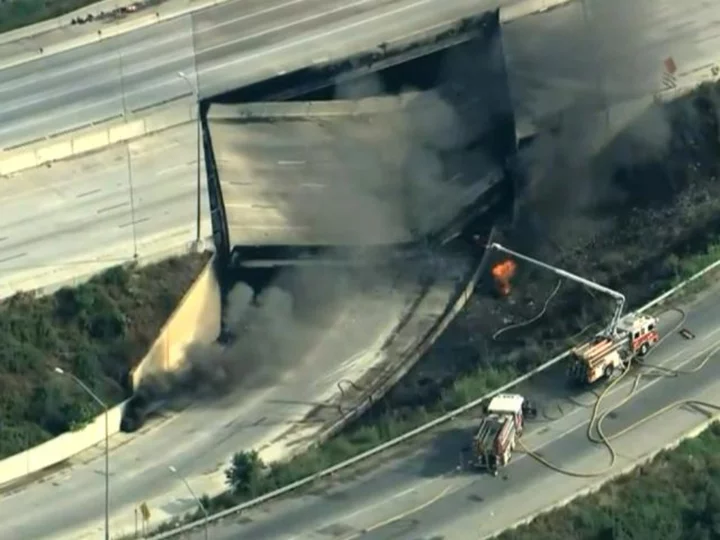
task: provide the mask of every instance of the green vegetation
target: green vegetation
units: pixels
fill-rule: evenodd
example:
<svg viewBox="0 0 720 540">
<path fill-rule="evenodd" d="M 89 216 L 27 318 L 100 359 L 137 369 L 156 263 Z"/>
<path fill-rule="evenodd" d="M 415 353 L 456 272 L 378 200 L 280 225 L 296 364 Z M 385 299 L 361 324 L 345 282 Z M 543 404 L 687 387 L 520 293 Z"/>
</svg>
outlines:
<svg viewBox="0 0 720 540">
<path fill-rule="evenodd" d="M 0 0 L 0 33 L 10 31 L 60 16 L 95 3 L 98 0 Z"/>
<path fill-rule="evenodd" d="M 128 373 L 146 353 L 162 327 L 208 259 L 208 254 L 193 254 L 141 268 L 130 266 L 111 268 L 77 288 L 63 288 L 53 295 L 39 298 L 32 294 L 21 293 L 0 303 L 0 457 L 8 456 L 82 425 L 98 413 L 96 405 L 72 381 L 53 372 L 53 367 L 58 366 L 76 375 L 109 404 L 117 404 L 129 394 Z"/>
<path fill-rule="evenodd" d="M 581 498 L 561 509 L 538 517 L 529 524 L 500 535 L 497 540 L 556 540 L 560 539 L 611 540 L 651 539 L 656 540 L 710 540 L 720 537 L 720 425 L 716 424 L 696 438 L 685 441 L 676 449 L 662 453 L 650 463 L 619 479 L 608 484 L 595 494 Z"/>
</svg>

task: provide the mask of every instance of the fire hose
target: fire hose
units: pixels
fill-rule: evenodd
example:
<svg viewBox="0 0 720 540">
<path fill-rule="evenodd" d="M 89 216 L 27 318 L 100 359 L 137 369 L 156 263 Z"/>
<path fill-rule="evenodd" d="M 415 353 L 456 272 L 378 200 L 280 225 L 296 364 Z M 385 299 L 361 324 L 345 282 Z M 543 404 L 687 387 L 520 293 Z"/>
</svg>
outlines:
<svg viewBox="0 0 720 540">
<path fill-rule="evenodd" d="M 558 280 L 556 285 L 545 300 L 541 309 L 536 315 L 529 319 L 503 327 L 496 331 L 491 338 L 493 341 L 497 341 L 501 335 L 509 331 L 519 329 L 535 323 L 545 315 L 550 303 L 555 297 L 561 288 L 562 280 Z M 590 323 L 569 338 L 567 339 L 571 341 L 583 334 L 596 323 Z M 592 293 L 586 289 L 582 289 L 590 294 Z"/>
<path fill-rule="evenodd" d="M 634 357 L 630 358 L 621 374 L 606 387 L 598 397 L 593 407 L 592 415 L 588 424 L 587 437 L 594 444 L 601 444 L 606 447 L 610 455 L 610 462 L 603 470 L 593 471 L 575 471 L 555 464 L 545 458 L 535 451 L 527 448 L 519 438 L 518 445 L 526 454 L 554 471 L 570 476 L 582 478 L 587 478 L 603 476 L 612 470 L 617 458 L 617 453 L 611 441 L 669 411 L 685 405 L 694 405 L 720 411 L 720 404 L 691 399 L 679 400 L 672 403 L 635 422 L 629 426 L 611 436 L 607 436 L 603 430 L 603 422 L 608 416 L 631 400 L 635 395 L 640 382 L 646 373 L 637 374 L 631 390 L 619 403 L 601 412 L 600 407 L 603 400 L 630 372 L 634 360 L 642 367 L 646 368 L 663 376 L 675 376 L 695 373 L 701 370 L 720 350 L 720 343 L 705 353 L 701 360 L 695 367 L 686 370 L 647 365 Z M 661 338 L 646 356 L 650 354 L 665 340 L 672 334 L 680 329 L 686 319 L 686 313 L 679 308 L 671 308 L 666 311 L 676 311 L 681 315 L 681 319 L 670 332 Z M 593 431 L 597 432 L 598 436 L 593 435 Z"/>
</svg>

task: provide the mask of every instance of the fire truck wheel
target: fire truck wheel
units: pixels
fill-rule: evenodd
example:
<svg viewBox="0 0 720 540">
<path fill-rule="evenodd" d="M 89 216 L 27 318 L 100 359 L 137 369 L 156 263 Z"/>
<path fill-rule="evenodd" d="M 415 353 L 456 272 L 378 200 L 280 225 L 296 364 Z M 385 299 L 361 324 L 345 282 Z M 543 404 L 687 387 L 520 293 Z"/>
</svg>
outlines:
<svg viewBox="0 0 720 540">
<path fill-rule="evenodd" d="M 647 353 L 649 349 L 649 347 L 648 343 L 643 343 L 640 348 L 639 353 L 640 356 L 645 356 Z"/>
<path fill-rule="evenodd" d="M 604 371 L 604 375 L 606 379 L 609 379 L 612 375 L 614 370 L 612 365 L 607 365 Z"/>
</svg>

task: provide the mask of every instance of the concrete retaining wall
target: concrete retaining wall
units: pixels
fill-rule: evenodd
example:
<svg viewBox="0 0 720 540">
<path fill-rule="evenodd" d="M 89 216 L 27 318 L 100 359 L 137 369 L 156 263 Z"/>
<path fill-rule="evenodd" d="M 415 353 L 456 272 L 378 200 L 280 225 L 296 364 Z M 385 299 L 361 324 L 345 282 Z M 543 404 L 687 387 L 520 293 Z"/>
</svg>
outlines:
<svg viewBox="0 0 720 540">
<path fill-rule="evenodd" d="M 159 336 L 146 356 L 133 372 L 132 377 L 134 387 L 138 386 L 144 375 L 159 371 L 171 371 L 177 368 L 184 358 L 188 346 L 195 343 L 211 343 L 216 340 L 220 333 L 221 315 L 221 293 L 213 265 L 213 258 L 186 294 L 173 315 L 162 329 Z"/>
<path fill-rule="evenodd" d="M 71 158 L 89 152 L 99 150 L 109 145 L 145 136 L 172 127 L 193 121 L 197 118 L 197 107 L 194 101 L 183 100 L 182 102 L 153 109 L 142 117 L 117 120 L 75 131 L 63 136 L 54 137 L 9 151 L 0 152 L 0 175 L 9 175 L 55 161 Z"/>
<path fill-rule="evenodd" d="M 214 256 L 171 316 L 147 355 L 132 374 L 134 384 L 140 381 L 143 374 L 157 368 L 173 368 L 183 359 L 185 349 L 190 342 L 212 342 L 218 337 L 220 329 L 220 292 L 213 268 Z M 101 414 L 82 430 L 66 433 L 39 445 L 0 461 L 0 486 L 8 485 L 21 479 L 26 476 L 63 463 L 75 455 L 105 440 L 105 415 Z M 109 436 L 118 434 L 124 402 L 109 410 Z"/>
<path fill-rule="evenodd" d="M 23 477 L 62 463 L 84 450 L 104 441 L 105 431 L 104 414 L 101 414 L 82 430 L 66 433 L 39 445 L 0 461 L 0 487 L 23 478 Z M 109 434 L 114 436 L 119 430 L 124 402 L 109 410 Z M 69 380 L 67 384 L 73 384 Z"/>
</svg>

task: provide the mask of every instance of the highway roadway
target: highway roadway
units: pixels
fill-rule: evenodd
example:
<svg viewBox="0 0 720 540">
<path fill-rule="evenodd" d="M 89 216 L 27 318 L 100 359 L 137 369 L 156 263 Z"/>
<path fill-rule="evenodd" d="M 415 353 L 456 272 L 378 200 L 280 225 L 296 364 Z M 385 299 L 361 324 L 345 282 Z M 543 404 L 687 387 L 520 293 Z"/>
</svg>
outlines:
<svg viewBox="0 0 720 540">
<path fill-rule="evenodd" d="M 509 466 L 496 478 L 459 469 L 472 432 L 473 419 L 464 418 L 395 452 L 365 464 L 362 468 L 348 473 L 353 478 L 343 482 L 342 475 L 335 477 L 332 483 L 318 486 L 309 494 L 274 502 L 246 512 L 236 521 L 230 519 L 211 530 L 212 539 L 219 540 L 242 538 L 288 540 L 321 540 L 325 538 L 375 540 L 396 540 L 465 539 L 472 530 L 472 538 L 484 538 L 599 481 L 671 441 L 708 418 L 700 411 L 689 408 L 677 408 L 620 436 L 613 444 L 620 454 L 612 470 L 607 470 L 609 458 L 606 448 L 594 446 L 587 440 L 586 430 L 595 396 L 589 393 L 571 394 L 562 389 L 563 371 L 558 367 L 531 381 L 518 390 L 537 402 L 541 408 L 540 418 L 532 424 L 524 439 L 529 448 L 539 450 L 545 459 L 574 471 L 601 473 L 596 478 L 577 478 L 555 472 L 526 455 L 517 454 Z M 717 355 L 700 371 L 675 377 L 643 377 L 633 399 L 604 422 L 605 434 L 612 436 L 662 407 L 679 400 L 696 398 L 717 403 L 720 375 L 720 363 Z M 648 363 L 689 370 L 698 365 L 704 352 L 720 344 L 720 289 L 716 289 L 689 310 L 685 326 L 697 335 L 691 342 L 675 333 L 648 358 Z M 604 408 L 617 403 L 628 394 L 635 380 L 628 376 L 606 399 Z M 675 312 L 662 315 L 662 329 L 674 326 L 679 318 Z M 187 537 L 200 539 L 202 532 Z"/>
<path fill-rule="evenodd" d="M 130 143 L 131 178 L 129 172 L 126 147 L 119 144 L 96 153 L 20 173 L 0 180 L 0 250 L 0 296 L 6 296 L 19 289 L 31 289 L 94 273 L 104 268 L 133 259 L 136 253 L 143 258 L 189 245 L 196 239 L 196 158 L 186 150 L 195 146 L 196 130 L 193 122 Z M 211 236 L 208 197 L 203 169 L 201 237 Z"/>
<path fill-rule="evenodd" d="M 202 98 L 259 81 L 286 71 L 342 58 L 360 51 L 373 49 L 382 43 L 392 43 L 426 29 L 495 7 L 503 0 L 458 0 L 451 2 L 436 0 L 235 0 L 186 16 L 9 68 L 0 70 L 0 150 L 105 119 L 120 116 L 125 111 L 136 111 L 166 101 L 192 95 L 197 85 Z M 177 75 L 179 71 L 188 74 L 189 82 Z"/>
<path fill-rule="evenodd" d="M 5 106 L 0 113 L 0 148 L 6 148 L 83 125 L 192 94 L 196 85 L 202 98 L 208 97 L 301 67 L 316 65 L 377 47 L 381 43 L 394 43 L 444 23 L 514 3 L 510 0 L 459 0 L 450 3 L 437 0 L 355 0 L 342 2 L 327 0 L 235 0 L 189 15 L 0 71 L 0 98 Z M 630 4 L 621 0 L 584 2 L 596 27 L 589 34 L 593 39 L 591 48 L 576 43 L 582 10 L 578 0 L 571 5 L 508 26 L 508 54 L 520 58 L 510 77 L 524 78 L 523 89 L 515 88 L 516 105 L 529 90 L 536 92 L 541 109 L 557 109 L 558 103 L 566 105 L 568 88 L 574 98 L 599 84 L 613 96 L 623 93 L 610 86 L 640 78 L 642 89 L 663 87 L 664 58 L 673 57 L 677 66 L 676 79 L 695 78 L 696 71 L 715 61 L 718 36 L 712 4 L 698 0 L 681 8 L 669 1 L 642 0 Z M 559 51 L 575 50 L 570 60 L 536 63 L 540 49 L 554 59 Z M 533 85 L 550 77 L 556 97 Z M 601 71 L 602 80 L 583 65 L 610 65 Z M 634 38 L 630 41 L 614 39 L 616 30 Z M 535 53 L 522 60 L 530 43 Z M 189 76 L 190 83 L 177 75 L 180 70 Z M 619 16 L 625 22 L 620 30 L 615 23 Z M 588 48 L 596 56 L 588 60 Z"/>
<path fill-rule="evenodd" d="M 255 447 L 266 460 L 277 458 L 322 427 L 307 418 L 312 411 L 327 408 L 326 417 L 337 419 L 338 385 L 345 379 L 364 385 L 393 359 L 378 352 L 413 304 L 420 291 L 415 270 L 408 268 L 391 271 L 371 270 L 352 271 L 304 269 L 284 274 L 258 310 L 247 307 L 252 294 L 246 286 L 231 294 L 233 319 L 245 330 L 237 346 L 223 354 L 230 373 L 234 373 L 233 392 L 213 402 L 199 400 L 180 415 L 168 416 L 142 429 L 143 436 L 120 434 L 112 437 L 110 467 L 112 535 L 134 531 L 134 511 L 141 502 L 147 502 L 155 523 L 190 510 L 195 506 L 182 483 L 167 470 L 170 464 L 176 467 L 198 494 L 216 492 L 223 487 L 225 466 L 234 452 Z M 0 499 L 0 518 L 3 524 L 3 539 L 14 540 L 64 538 L 75 540 L 98 538 L 103 528 L 103 483 L 98 473 L 103 464 L 101 446 L 73 458 L 69 468 Z M 456 283 L 448 281 L 440 285 L 445 301 L 419 309 L 418 314 L 429 325 L 442 312 Z M 211 358 L 220 353 L 207 350 L 194 353 Z"/>
</svg>

